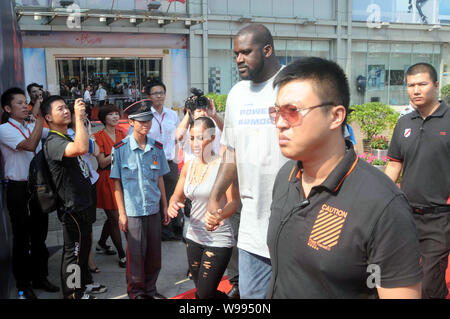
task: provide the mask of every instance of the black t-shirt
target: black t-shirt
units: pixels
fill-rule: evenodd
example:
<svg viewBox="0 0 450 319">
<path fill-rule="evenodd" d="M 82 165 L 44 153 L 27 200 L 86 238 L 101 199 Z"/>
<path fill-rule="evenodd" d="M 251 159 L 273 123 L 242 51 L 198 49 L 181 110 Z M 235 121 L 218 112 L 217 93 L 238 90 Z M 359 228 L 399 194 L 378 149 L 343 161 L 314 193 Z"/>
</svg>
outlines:
<svg viewBox="0 0 450 319">
<path fill-rule="evenodd" d="M 94 204 L 91 190 L 90 173 L 89 168 L 81 157 L 63 157 L 67 144 L 73 141 L 68 136 L 64 136 L 51 132 L 48 137 L 44 145 L 44 154 L 47 160 L 58 194 L 62 200 L 63 208 L 65 212 L 77 212 L 85 210 Z"/>
<path fill-rule="evenodd" d="M 418 239 L 410 208 L 404 195 L 385 174 L 363 161 L 359 160 L 350 145 L 344 158 L 321 185 L 313 187 L 307 200 L 305 200 L 301 183 L 301 162 L 290 161 L 281 168 L 274 183 L 273 196 L 267 239 L 273 271 L 267 298 L 377 298 L 378 294 L 375 284 L 378 278 L 381 287 L 389 288 L 409 286 L 418 283 L 422 277 L 422 271 L 419 264 L 420 256 Z"/>
<path fill-rule="evenodd" d="M 389 159 L 403 163 L 403 174 L 401 184 L 401 189 L 403 190 L 412 206 L 421 207 L 439 206 L 450 205 L 450 111 L 448 105 L 443 101 L 436 111 L 424 120 L 418 111 L 416 110 L 400 118 L 394 130 L 388 153 Z"/>
</svg>

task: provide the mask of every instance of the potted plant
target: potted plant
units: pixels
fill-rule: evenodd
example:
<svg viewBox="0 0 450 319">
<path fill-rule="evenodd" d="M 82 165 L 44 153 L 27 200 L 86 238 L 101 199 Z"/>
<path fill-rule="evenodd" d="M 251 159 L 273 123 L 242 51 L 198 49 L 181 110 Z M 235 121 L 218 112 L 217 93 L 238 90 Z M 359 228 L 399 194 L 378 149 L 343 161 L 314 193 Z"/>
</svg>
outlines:
<svg viewBox="0 0 450 319">
<path fill-rule="evenodd" d="M 398 113 L 393 110 L 389 105 L 377 102 L 371 102 L 360 105 L 353 105 L 350 107 L 351 111 L 348 117 L 349 124 L 354 121 L 358 123 L 364 135 L 363 143 L 364 151 L 370 151 L 370 142 L 373 137 L 381 133 L 386 129 L 393 129 L 398 118 Z"/>
<path fill-rule="evenodd" d="M 388 156 L 387 155 L 389 145 L 389 143 L 386 137 L 382 135 L 372 137 L 370 144 L 371 152 L 377 159 Z"/>
<path fill-rule="evenodd" d="M 382 158 L 377 158 L 372 154 L 368 152 L 365 152 L 357 156 L 359 157 L 359 158 L 367 162 L 382 171 L 384 171 L 385 168 L 387 164 L 387 157 L 385 156 L 380 157 Z"/>
<path fill-rule="evenodd" d="M 377 158 L 373 159 L 372 164 L 375 167 L 384 172 L 385 169 L 387 164 L 387 158 L 388 157 L 384 156 L 381 158 Z"/>
</svg>

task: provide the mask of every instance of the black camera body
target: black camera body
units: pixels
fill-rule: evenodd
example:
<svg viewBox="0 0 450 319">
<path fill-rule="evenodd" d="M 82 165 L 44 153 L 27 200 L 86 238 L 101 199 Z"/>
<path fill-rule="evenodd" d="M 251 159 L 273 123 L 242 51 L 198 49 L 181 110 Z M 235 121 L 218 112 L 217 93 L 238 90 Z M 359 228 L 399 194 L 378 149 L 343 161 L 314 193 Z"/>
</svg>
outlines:
<svg viewBox="0 0 450 319">
<path fill-rule="evenodd" d="M 195 88 L 191 88 L 190 92 L 194 94 L 186 100 L 185 104 L 185 108 L 189 109 L 192 113 L 193 113 L 195 109 L 207 109 L 209 106 L 209 100 L 204 94 L 202 90 Z"/>
</svg>

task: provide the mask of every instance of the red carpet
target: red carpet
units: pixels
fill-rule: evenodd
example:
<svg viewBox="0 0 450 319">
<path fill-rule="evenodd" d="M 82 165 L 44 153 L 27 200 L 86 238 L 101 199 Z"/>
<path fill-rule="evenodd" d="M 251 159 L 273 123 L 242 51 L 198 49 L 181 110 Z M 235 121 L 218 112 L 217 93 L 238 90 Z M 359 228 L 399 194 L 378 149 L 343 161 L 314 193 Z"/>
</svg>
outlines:
<svg viewBox="0 0 450 319">
<path fill-rule="evenodd" d="M 195 299 L 195 293 L 196 289 L 195 288 L 181 294 L 171 298 L 172 299 Z M 225 275 L 219 285 L 218 290 L 222 291 L 226 293 L 231 289 L 231 286 L 226 275 Z M 446 274 L 446 278 L 447 286 L 449 290 L 450 291 L 450 265 L 447 269 Z M 449 293 L 446 299 L 450 299 L 450 292 Z M 449 266 L 450 264 L 450 256 L 449 258 Z"/>
<path fill-rule="evenodd" d="M 195 293 L 196 289 L 195 288 L 181 294 L 171 298 L 172 299 L 195 299 Z M 226 293 L 231 289 L 231 286 L 228 280 L 227 276 L 224 276 L 219 284 L 218 289 L 219 290 Z"/>
</svg>

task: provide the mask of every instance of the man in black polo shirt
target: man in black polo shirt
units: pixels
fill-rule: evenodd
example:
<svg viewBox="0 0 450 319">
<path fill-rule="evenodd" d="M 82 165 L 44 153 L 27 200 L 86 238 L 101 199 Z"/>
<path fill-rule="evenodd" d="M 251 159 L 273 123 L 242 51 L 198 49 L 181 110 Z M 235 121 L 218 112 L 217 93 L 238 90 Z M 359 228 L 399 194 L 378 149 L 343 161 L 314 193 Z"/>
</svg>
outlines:
<svg viewBox="0 0 450 319">
<path fill-rule="evenodd" d="M 310 57 L 296 60 L 281 71 L 274 81 L 279 90 L 275 106 L 268 109 L 270 117 L 277 128 L 280 148 L 283 155 L 292 159 L 281 168 L 275 180 L 267 240 L 273 269 L 268 298 L 419 298 L 422 273 L 419 263 L 420 255 L 416 231 L 407 200 L 401 191 L 382 173 L 357 157 L 350 142 L 345 141 L 343 131 L 350 97 L 347 79 L 343 71 L 336 63 L 319 58 Z"/>
<path fill-rule="evenodd" d="M 401 189 L 406 195 L 410 204 L 413 208 L 413 214 L 418 232 L 422 256 L 424 276 L 422 290 L 422 298 L 445 298 L 449 292 L 446 286 L 445 276 L 450 248 L 450 111 L 448 106 L 445 102 L 439 103 L 438 98 L 439 84 L 436 71 L 433 66 L 425 63 L 419 63 L 410 67 L 406 72 L 407 89 L 410 99 L 417 109 L 399 119 L 394 131 L 388 154 L 390 161 L 387 166 L 385 172 L 393 181 L 397 181 L 403 170 Z"/>
</svg>

